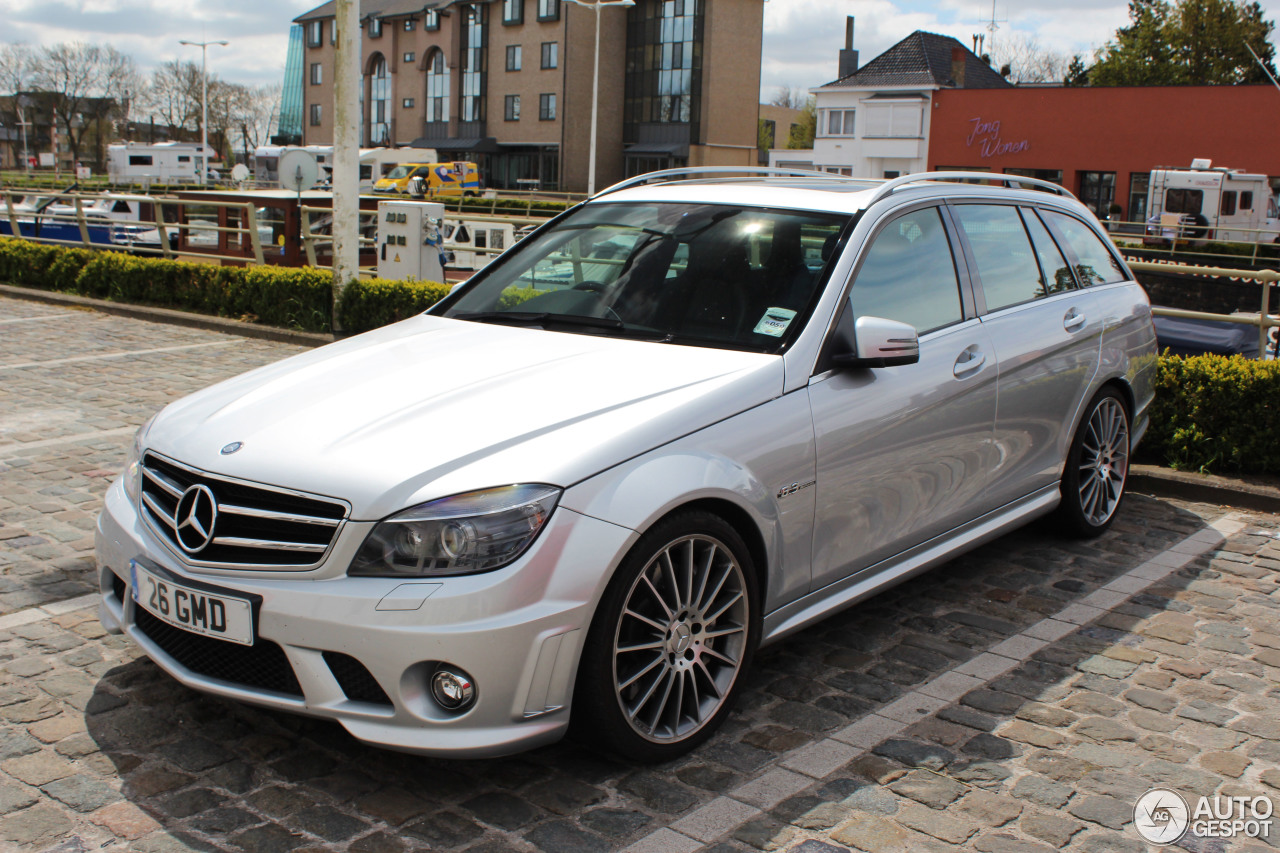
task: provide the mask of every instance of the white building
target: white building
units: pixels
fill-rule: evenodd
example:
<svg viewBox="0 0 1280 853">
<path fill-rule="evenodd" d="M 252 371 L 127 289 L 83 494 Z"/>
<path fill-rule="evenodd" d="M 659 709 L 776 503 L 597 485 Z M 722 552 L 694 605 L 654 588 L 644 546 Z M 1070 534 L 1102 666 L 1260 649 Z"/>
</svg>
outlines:
<svg viewBox="0 0 1280 853">
<path fill-rule="evenodd" d="M 890 178 L 927 169 L 928 141 L 933 93 L 945 88 L 1006 88 L 1012 85 L 959 41 L 947 36 L 917 30 L 859 69 L 856 51 L 852 49 L 853 19 L 849 17 L 846 30 L 846 48 L 840 52 L 840 79 L 809 91 L 816 97 L 817 123 L 813 150 L 775 149 L 770 152 L 770 165 L 787 168 L 807 168 L 860 177 Z"/>
</svg>

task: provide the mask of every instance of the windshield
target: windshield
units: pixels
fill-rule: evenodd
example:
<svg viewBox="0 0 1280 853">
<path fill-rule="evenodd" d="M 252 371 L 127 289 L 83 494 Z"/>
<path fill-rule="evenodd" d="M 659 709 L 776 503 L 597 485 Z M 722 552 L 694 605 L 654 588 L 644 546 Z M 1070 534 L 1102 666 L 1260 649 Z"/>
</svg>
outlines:
<svg viewBox="0 0 1280 853">
<path fill-rule="evenodd" d="M 390 171 L 384 178 L 388 180 L 398 180 L 407 177 L 412 167 L 404 165 L 399 165 Z"/>
<path fill-rule="evenodd" d="M 510 256 L 430 311 L 447 317 L 759 351 L 779 352 L 794 338 L 816 299 L 848 216 L 721 205 L 666 203 L 598 203 L 581 208 L 550 230 L 520 243 Z"/>
</svg>

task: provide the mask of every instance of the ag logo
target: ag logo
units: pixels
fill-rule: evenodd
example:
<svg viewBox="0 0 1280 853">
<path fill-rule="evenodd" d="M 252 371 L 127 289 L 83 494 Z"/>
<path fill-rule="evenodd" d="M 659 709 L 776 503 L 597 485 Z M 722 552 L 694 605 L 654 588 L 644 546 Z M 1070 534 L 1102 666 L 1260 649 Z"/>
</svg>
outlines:
<svg viewBox="0 0 1280 853">
<path fill-rule="evenodd" d="M 1190 812 L 1185 800 L 1178 794 L 1167 789 L 1155 788 L 1142 795 L 1135 804 L 1134 813 L 1134 825 L 1138 832 L 1146 841 L 1160 845 L 1170 844 L 1181 838 L 1188 828 Z"/>
</svg>

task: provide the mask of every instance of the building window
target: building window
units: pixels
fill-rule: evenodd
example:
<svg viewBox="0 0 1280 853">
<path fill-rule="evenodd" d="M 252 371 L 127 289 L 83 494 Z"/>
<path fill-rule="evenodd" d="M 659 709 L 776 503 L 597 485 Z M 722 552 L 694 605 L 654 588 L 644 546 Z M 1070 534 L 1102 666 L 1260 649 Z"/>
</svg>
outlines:
<svg viewBox="0 0 1280 853">
<path fill-rule="evenodd" d="M 318 85 L 322 83 L 322 63 L 312 63 L 310 66 L 310 84 L 314 85 Z"/>
<path fill-rule="evenodd" d="M 424 15 L 424 29 L 431 31 L 439 30 L 440 25 L 440 13 L 436 10 L 427 10 Z"/>
<path fill-rule="evenodd" d="M 403 98 L 402 101 L 402 109 L 412 109 L 415 104 L 414 98 Z"/>
<path fill-rule="evenodd" d="M 337 34 L 338 28 L 336 19 L 330 23 L 330 37 L 329 41 L 330 45 L 335 45 L 337 40 Z"/>
<path fill-rule="evenodd" d="M 545 42 L 541 44 L 541 69 L 553 69 L 558 67 L 558 42 Z"/>
<path fill-rule="evenodd" d="M 539 97 L 540 101 L 539 106 L 539 120 L 544 121 L 556 120 L 556 95 L 552 93 L 550 94 L 541 94 Z"/>
<path fill-rule="evenodd" d="M 308 39 L 308 47 L 320 47 L 323 41 L 323 20 L 316 20 L 308 23 L 307 29 Z"/>
<path fill-rule="evenodd" d="M 1111 172 L 1081 171 L 1079 175 L 1080 185 L 1079 200 L 1093 211 L 1098 218 L 1104 220 L 1109 217 L 1109 208 L 1114 198 L 1116 173 Z"/>
<path fill-rule="evenodd" d="M 386 59 L 380 54 L 375 54 L 370 64 L 369 85 L 369 128 L 368 145 L 378 145 L 389 142 L 389 133 L 391 86 Z"/>
<path fill-rule="evenodd" d="M 827 136 L 853 136 L 855 132 L 855 110 L 827 110 L 827 119 L 825 127 Z"/>
<path fill-rule="evenodd" d="M 449 112 L 449 71 L 443 51 L 437 50 L 429 57 L 426 78 L 427 108 L 425 120 L 429 122 L 448 122 Z"/>
<path fill-rule="evenodd" d="M 508 25 L 523 23 L 524 17 L 524 10 L 525 0 L 503 0 L 503 23 Z"/>
<path fill-rule="evenodd" d="M 372 38 L 379 38 L 382 34 L 382 23 L 380 19 L 376 18 L 369 18 L 368 35 Z"/>
<path fill-rule="evenodd" d="M 405 52 L 403 55 L 403 63 L 408 64 L 413 63 L 416 58 L 416 52 Z"/>
<path fill-rule="evenodd" d="M 504 120 L 509 121 L 518 121 L 520 117 L 520 95 L 506 95 L 505 100 Z"/>
<path fill-rule="evenodd" d="M 484 121 L 485 78 L 485 67 L 487 34 L 485 24 L 486 7 L 477 5 L 463 6 L 462 16 L 463 34 L 463 54 L 460 109 L 459 120 L 465 122 Z"/>
<path fill-rule="evenodd" d="M 923 107 L 921 103 L 870 105 L 866 109 L 864 137 L 877 138 L 920 138 L 922 134 L 922 117 Z M 846 127 L 845 135 L 852 135 L 852 127 Z"/>
<path fill-rule="evenodd" d="M 311 104 L 309 111 L 310 126 L 318 126 L 321 124 L 322 112 L 322 104 Z"/>
<path fill-rule="evenodd" d="M 628 142 L 639 141 L 640 126 L 646 124 L 679 124 L 688 126 L 688 139 L 698 139 L 699 133 L 702 76 L 703 16 L 705 0 L 665 0 L 658 2 L 643 1 L 627 9 L 627 43 L 624 115 L 624 139 Z"/>
<path fill-rule="evenodd" d="M 406 32 L 415 30 L 416 24 L 416 18 L 411 17 L 406 19 L 403 23 L 403 28 Z"/>
<path fill-rule="evenodd" d="M 559 0 L 537 0 L 538 4 L 538 21 L 549 21 L 558 20 L 560 16 L 560 5 Z"/>
<path fill-rule="evenodd" d="M 506 71 L 520 71 L 522 59 L 522 45 L 508 45 L 506 49 Z"/>
</svg>

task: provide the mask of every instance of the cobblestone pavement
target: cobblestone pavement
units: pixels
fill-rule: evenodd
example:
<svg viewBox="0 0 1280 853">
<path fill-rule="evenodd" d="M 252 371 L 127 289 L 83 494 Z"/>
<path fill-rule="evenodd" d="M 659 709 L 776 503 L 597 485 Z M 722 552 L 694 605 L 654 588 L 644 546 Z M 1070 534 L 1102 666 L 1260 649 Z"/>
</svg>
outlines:
<svg viewBox="0 0 1280 853">
<path fill-rule="evenodd" d="M 896 851 L 1139 851 L 1147 849 L 1132 825 L 1135 799 L 1153 786 L 1172 788 L 1189 800 L 1213 794 L 1280 798 L 1280 517 L 1131 495 L 1110 534 L 1086 545 L 1062 539 L 1046 524 L 1032 525 L 761 652 L 738 711 L 720 734 L 683 761 L 637 768 L 565 743 L 509 759 L 457 763 L 390 753 L 359 745 L 334 724 L 273 713 L 201 696 L 178 685 L 119 637 L 105 635 L 96 620 L 91 531 L 101 494 L 121 463 L 133 429 L 168 399 L 298 350 L 291 347 L 0 298 L 0 848 L 30 851 L 333 850 L 360 853 L 422 849 L 485 851 Z M 1180 845 L 1189 851 L 1269 850 L 1268 841 L 1187 838 Z"/>
</svg>

